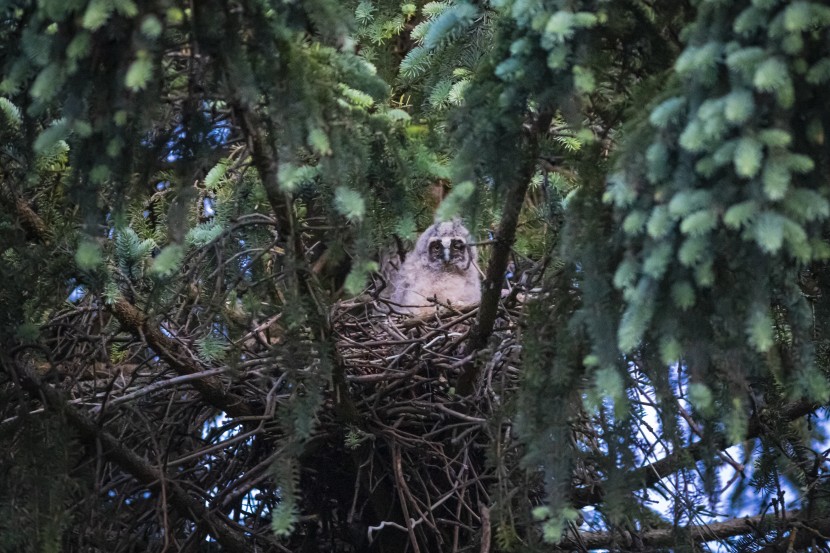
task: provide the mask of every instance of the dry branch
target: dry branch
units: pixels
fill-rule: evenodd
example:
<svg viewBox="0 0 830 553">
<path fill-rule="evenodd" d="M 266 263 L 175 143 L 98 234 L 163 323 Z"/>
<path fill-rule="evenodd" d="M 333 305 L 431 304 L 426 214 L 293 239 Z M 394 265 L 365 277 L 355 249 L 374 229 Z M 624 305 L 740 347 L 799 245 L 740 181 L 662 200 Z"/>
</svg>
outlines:
<svg viewBox="0 0 830 553">
<path fill-rule="evenodd" d="M 662 528 L 636 532 L 626 530 L 609 532 L 571 532 L 562 540 L 553 546 L 553 550 L 591 550 L 595 549 L 628 550 L 646 550 L 654 548 L 710 542 L 748 534 L 768 535 L 774 532 L 784 533 L 796 528 L 805 528 L 804 535 L 815 538 L 817 534 L 826 535 L 830 526 L 830 518 L 824 518 L 805 520 L 801 511 L 792 511 L 781 517 L 773 517 L 769 515 L 761 515 L 750 517 L 736 518 L 720 522 L 704 524 L 693 524 L 683 527 Z M 771 551 L 778 551 L 774 545 Z"/>
<path fill-rule="evenodd" d="M 163 358 L 181 375 L 192 375 L 204 372 L 205 368 L 181 351 L 181 347 L 171 338 L 164 335 L 157 324 L 150 324 L 148 316 L 123 298 L 119 298 L 109 308 L 123 326 L 137 338 L 147 340 L 147 345 Z M 259 407 L 238 396 L 226 392 L 221 381 L 214 376 L 192 381 L 193 387 L 204 396 L 207 402 L 233 416 L 253 416 L 259 413 Z M 47 244 L 49 237 L 48 227 L 39 215 L 21 198 L 16 198 L 14 202 L 18 217 L 24 222 L 32 240 Z"/>
<path fill-rule="evenodd" d="M 98 443 L 105 457 L 133 476 L 137 481 L 151 489 L 158 488 L 161 482 L 165 482 L 165 492 L 171 504 L 179 511 L 182 516 L 190 518 L 195 524 L 205 524 L 213 537 L 230 553 L 248 553 L 251 545 L 237 532 L 205 505 L 204 498 L 193 498 L 171 477 L 151 465 L 143 458 L 121 444 L 119 440 L 82 412 L 67 403 L 60 393 L 50 386 L 42 383 L 32 370 L 20 364 L 14 364 L 4 356 L 3 363 L 6 367 L 7 372 L 14 371 L 21 385 L 33 398 L 40 399 L 51 409 L 62 414 L 88 445 L 94 449 Z"/>
<path fill-rule="evenodd" d="M 119 298 L 110 307 L 113 313 L 125 328 L 135 336 L 143 336 L 149 346 L 173 368 L 181 375 L 194 375 L 204 372 L 205 368 L 183 352 L 175 340 L 166 336 L 161 332 L 158 323 L 152 323 L 146 315 L 123 298 Z M 209 404 L 222 410 L 231 416 L 242 417 L 250 417 L 261 413 L 261 406 L 253 404 L 240 396 L 224 391 L 222 381 L 217 376 L 209 376 L 194 380 L 191 384 L 205 399 Z"/>
<path fill-rule="evenodd" d="M 630 482 L 637 482 L 644 489 L 655 485 L 662 479 L 688 466 L 692 463 L 702 460 L 707 451 L 703 446 L 703 442 L 695 442 L 679 451 L 672 453 L 661 459 L 632 471 L 625 479 Z M 783 407 L 779 414 L 781 422 L 791 422 L 816 411 L 821 406 L 816 403 L 802 400 L 791 403 Z M 580 488 L 572 491 L 571 500 L 575 506 L 580 507 L 599 504 L 603 499 L 603 493 L 601 485 L 590 488 Z M 754 417 L 749 422 L 746 438 L 751 439 L 759 437 L 763 435 L 768 425 L 764 422 L 763 415 Z M 720 443 L 716 446 L 722 451 L 736 444 L 727 443 L 722 437 Z"/>
</svg>

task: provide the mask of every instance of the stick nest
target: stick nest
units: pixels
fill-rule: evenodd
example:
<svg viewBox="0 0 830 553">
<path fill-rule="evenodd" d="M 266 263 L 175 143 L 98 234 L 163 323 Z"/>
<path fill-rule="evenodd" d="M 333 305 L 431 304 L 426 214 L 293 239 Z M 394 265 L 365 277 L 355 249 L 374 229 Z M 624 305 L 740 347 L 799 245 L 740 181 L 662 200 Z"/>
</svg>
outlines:
<svg viewBox="0 0 830 553">
<path fill-rule="evenodd" d="M 426 316 L 408 317 L 380 314 L 391 311 L 368 300 L 339 303 L 332 316 L 338 354 L 350 395 L 363 420 L 360 430 L 354 429 L 346 438 L 347 445 L 364 454 L 369 488 L 380 488 L 391 483 L 406 525 L 368 524 L 367 536 L 375 540 L 380 532 L 406 532 L 410 541 L 456 552 L 463 543 L 480 543 L 481 532 L 490 532 L 491 515 L 486 506 L 493 505 L 492 494 L 514 495 L 515 507 L 529 509 L 527 494 L 513 494 L 510 467 L 516 467 L 517 449 L 511 445 L 511 422 L 507 402 L 514 400 L 519 378 L 518 318 L 520 306 L 504 310 L 487 355 L 477 356 L 465 349 L 478 310 L 473 305 L 456 310 L 441 308 Z M 483 363 L 474 393 L 466 396 L 457 395 L 454 385 L 463 370 L 474 362 Z M 352 521 L 360 517 L 360 504 L 346 516 Z M 493 466 L 501 467 L 501 474 L 496 475 Z"/>
</svg>

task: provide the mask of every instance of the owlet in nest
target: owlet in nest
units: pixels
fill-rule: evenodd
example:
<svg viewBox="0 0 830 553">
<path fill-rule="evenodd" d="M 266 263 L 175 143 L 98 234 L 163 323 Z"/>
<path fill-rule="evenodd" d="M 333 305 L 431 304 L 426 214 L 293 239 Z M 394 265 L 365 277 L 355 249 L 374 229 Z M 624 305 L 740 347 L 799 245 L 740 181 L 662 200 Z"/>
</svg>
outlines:
<svg viewBox="0 0 830 553">
<path fill-rule="evenodd" d="M 387 283 L 383 296 L 391 301 L 393 311 L 419 315 L 434 311 L 437 305 L 451 305 L 457 307 L 478 303 L 481 297 L 479 273 L 476 264 L 476 250 L 469 232 L 458 219 L 446 222 L 437 222 L 422 232 L 412 252 L 407 253 L 402 263 L 396 264 L 389 262 L 385 263 L 384 271 Z"/>
</svg>

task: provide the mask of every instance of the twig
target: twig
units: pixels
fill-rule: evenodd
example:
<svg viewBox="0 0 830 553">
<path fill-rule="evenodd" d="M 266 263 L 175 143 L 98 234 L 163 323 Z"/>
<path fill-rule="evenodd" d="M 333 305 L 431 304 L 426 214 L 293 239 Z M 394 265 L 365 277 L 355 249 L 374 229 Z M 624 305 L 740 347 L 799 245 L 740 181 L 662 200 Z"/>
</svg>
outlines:
<svg viewBox="0 0 830 553">
<path fill-rule="evenodd" d="M 218 375 L 228 372 L 228 367 L 223 368 L 207 370 L 197 373 L 180 376 L 167 379 L 151 384 L 146 385 L 142 387 L 134 392 L 117 397 L 109 401 L 109 406 L 114 406 L 134 400 L 162 389 L 174 386 L 191 381 Z"/>
<path fill-rule="evenodd" d="M 483 503 L 479 505 L 482 523 L 480 553 L 489 553 L 490 551 L 491 534 L 490 513 L 490 509 Z"/>
</svg>

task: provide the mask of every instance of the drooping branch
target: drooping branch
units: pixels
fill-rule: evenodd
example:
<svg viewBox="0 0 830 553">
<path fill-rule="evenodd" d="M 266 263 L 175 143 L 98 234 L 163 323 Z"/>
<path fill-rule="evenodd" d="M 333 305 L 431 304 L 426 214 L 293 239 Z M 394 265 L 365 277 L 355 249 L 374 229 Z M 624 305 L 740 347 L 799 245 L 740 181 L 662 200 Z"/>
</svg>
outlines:
<svg viewBox="0 0 830 553">
<path fill-rule="evenodd" d="M 695 462 L 702 460 L 707 451 L 704 446 L 703 442 L 696 442 L 659 460 L 634 470 L 626 477 L 626 481 L 638 484 L 641 490 L 655 485 L 662 479 Z M 802 400 L 785 405 L 778 414 L 780 421 L 789 422 L 796 420 L 813 412 L 822 406 L 813 402 Z M 599 504 L 603 499 L 604 493 L 600 487 L 589 489 L 576 489 L 571 495 L 571 501 L 578 507 Z M 763 415 L 751 418 L 748 426 L 746 438 L 751 439 L 762 436 L 768 426 Z M 722 437 L 716 445 L 718 450 L 724 450 L 736 444 L 727 443 Z"/>
<path fill-rule="evenodd" d="M 822 518 L 810 520 L 804 519 L 802 511 L 792 511 L 779 518 L 767 515 L 732 519 L 710 524 L 693 524 L 683 527 L 676 527 L 653 529 L 637 533 L 625 531 L 605 532 L 587 532 L 571 533 L 553 547 L 554 550 L 631 549 L 640 551 L 679 544 L 701 543 L 750 534 L 768 534 L 771 530 L 790 531 L 793 538 L 798 538 L 795 531 L 803 529 L 800 533 L 803 538 L 815 538 L 817 534 L 826 535 L 830 526 L 830 518 Z M 784 551 L 790 540 L 784 539 Z M 774 546 L 770 551 L 779 551 Z"/>
<path fill-rule="evenodd" d="M 48 408 L 63 415 L 71 426 L 77 431 L 81 439 L 96 448 L 99 443 L 104 456 L 130 474 L 143 485 L 149 488 L 157 488 L 161 482 L 165 483 L 165 494 L 171 505 L 178 510 L 181 515 L 188 518 L 198 525 L 204 525 L 208 531 L 225 550 L 234 553 L 245 553 L 250 551 L 250 544 L 240 533 L 233 530 L 225 521 L 206 505 L 204 498 L 195 498 L 188 494 L 177 482 L 175 478 L 169 477 L 131 450 L 123 446 L 118 439 L 108 432 L 102 429 L 98 423 L 79 410 L 68 404 L 58 391 L 40 381 L 31 369 L 18 363 L 14 363 L 4 355 L 1 359 L 6 371 L 15 375 L 21 386 L 31 397 L 43 401 Z"/>
</svg>

